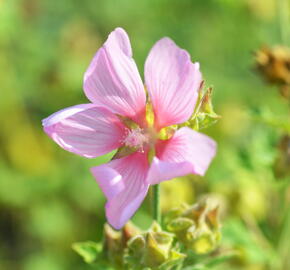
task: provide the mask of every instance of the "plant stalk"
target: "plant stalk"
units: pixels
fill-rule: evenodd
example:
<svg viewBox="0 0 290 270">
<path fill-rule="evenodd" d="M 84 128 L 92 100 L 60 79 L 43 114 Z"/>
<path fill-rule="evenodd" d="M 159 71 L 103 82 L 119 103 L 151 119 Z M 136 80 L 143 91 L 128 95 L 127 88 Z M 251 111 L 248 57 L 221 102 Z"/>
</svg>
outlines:
<svg viewBox="0 0 290 270">
<path fill-rule="evenodd" d="M 161 218 L 160 201 L 160 184 L 155 184 L 157 185 L 152 186 L 153 196 L 153 201 L 152 199 L 153 206 L 152 204 L 153 212 L 153 219 L 159 223 L 160 225 L 161 223 Z"/>
</svg>

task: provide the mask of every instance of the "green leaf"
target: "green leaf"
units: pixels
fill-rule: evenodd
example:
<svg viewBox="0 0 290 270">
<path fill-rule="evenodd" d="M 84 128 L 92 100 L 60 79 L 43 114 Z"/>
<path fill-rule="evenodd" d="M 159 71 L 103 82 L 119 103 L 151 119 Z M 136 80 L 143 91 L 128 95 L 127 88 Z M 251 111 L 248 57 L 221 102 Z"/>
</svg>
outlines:
<svg viewBox="0 0 290 270">
<path fill-rule="evenodd" d="M 101 243 L 97 243 L 92 241 L 88 241 L 86 242 L 81 242 L 75 243 L 72 245 L 72 249 L 82 257 L 86 263 L 90 264 L 93 263 L 100 254 L 102 251 L 102 247 Z"/>
</svg>

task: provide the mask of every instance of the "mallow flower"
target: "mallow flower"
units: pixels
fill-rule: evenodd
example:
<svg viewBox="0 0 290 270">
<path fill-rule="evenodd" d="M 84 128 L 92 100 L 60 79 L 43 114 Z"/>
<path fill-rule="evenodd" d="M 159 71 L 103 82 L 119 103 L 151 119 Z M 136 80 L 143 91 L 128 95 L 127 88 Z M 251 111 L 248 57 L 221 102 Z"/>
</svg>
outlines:
<svg viewBox="0 0 290 270">
<path fill-rule="evenodd" d="M 44 131 L 63 149 L 88 158 L 94 158 L 118 149 L 116 155 L 109 163 L 91 168 L 92 173 L 107 199 L 106 208 L 106 216 L 108 221 L 114 228 L 119 229 L 129 220 L 139 207 L 146 195 L 150 186 L 172 178 L 192 174 L 204 175 L 216 151 L 216 143 L 209 137 L 185 126 L 178 129 L 182 124 L 191 118 L 197 101 L 202 80 L 202 75 L 199 69 L 199 63 L 192 63 L 189 55 L 185 50 L 181 49 L 170 39 L 166 37 L 158 41 L 151 50 L 146 60 L 145 67 L 145 88 L 143 84 L 135 62 L 132 57 L 132 50 L 128 36 L 122 28 L 117 28 L 110 35 L 102 47 L 97 51 L 84 75 L 83 89 L 90 103 L 73 106 L 55 113 L 43 120 Z"/>
</svg>

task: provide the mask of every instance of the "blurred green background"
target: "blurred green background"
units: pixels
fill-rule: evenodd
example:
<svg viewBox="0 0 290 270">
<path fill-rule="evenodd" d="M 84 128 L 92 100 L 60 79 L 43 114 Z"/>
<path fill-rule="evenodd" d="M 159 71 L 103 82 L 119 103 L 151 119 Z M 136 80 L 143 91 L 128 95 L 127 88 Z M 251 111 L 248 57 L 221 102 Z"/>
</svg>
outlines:
<svg viewBox="0 0 290 270">
<path fill-rule="evenodd" d="M 104 221 L 104 207 L 105 199 L 88 169 L 108 160 L 110 156 L 89 160 L 66 152 L 53 143 L 42 131 L 41 120 L 56 111 L 69 106 L 87 102 L 82 89 L 83 75 L 93 55 L 115 27 L 123 27 L 129 34 L 139 70 L 143 75 L 143 64 L 152 45 L 163 36 L 169 36 L 180 46 L 188 50 L 194 61 L 199 61 L 207 86 L 214 85 L 214 103 L 217 113 L 223 116 L 217 125 L 206 131 L 219 143 L 218 153 L 205 178 L 191 176 L 162 184 L 162 203 L 164 211 L 185 201 L 192 203 L 200 196 L 211 194 L 221 205 L 223 232 L 222 247 L 239 249 L 242 255 L 217 269 L 242 269 L 257 270 L 272 269 L 289 270 L 290 240 L 290 214 L 287 221 L 290 200 L 289 177 L 276 177 L 273 168 L 279 152 L 277 146 L 283 131 L 259 120 L 261 113 L 267 117 L 285 117 L 289 122 L 289 113 L 286 102 L 282 100 L 275 88 L 267 86 L 254 71 L 253 52 L 265 44 L 274 45 L 280 42 L 275 0 L 118 0 L 0 0 L 0 203 L 0 270 L 43 270 L 90 269 L 71 249 L 72 242 L 88 240 L 100 240 Z M 145 229 L 151 221 L 148 199 L 132 220 Z M 275 268 L 281 264 L 287 268 Z"/>
</svg>

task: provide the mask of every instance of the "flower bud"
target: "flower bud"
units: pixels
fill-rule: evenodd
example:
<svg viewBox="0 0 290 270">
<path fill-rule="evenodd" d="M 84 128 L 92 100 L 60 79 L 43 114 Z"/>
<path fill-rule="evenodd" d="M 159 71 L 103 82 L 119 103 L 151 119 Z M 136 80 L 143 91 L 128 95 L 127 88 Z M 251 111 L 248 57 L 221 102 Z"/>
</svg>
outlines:
<svg viewBox="0 0 290 270">
<path fill-rule="evenodd" d="M 190 227 L 195 226 L 195 225 L 194 221 L 188 218 L 183 217 L 179 217 L 174 219 L 168 224 L 167 229 L 175 233 L 186 230 Z"/>
<path fill-rule="evenodd" d="M 105 224 L 104 229 L 104 237 L 103 252 L 108 261 L 112 263 L 112 265 L 120 266 L 123 265 L 123 258 L 124 252 L 127 247 L 127 244 L 130 239 L 134 236 L 140 232 L 141 231 L 130 222 L 129 222 L 123 227 L 122 231 L 115 231 L 109 224 Z"/>
<path fill-rule="evenodd" d="M 84 260 L 87 264 L 88 263 L 98 262 L 98 265 L 112 267 L 115 269 L 123 269 L 124 263 L 124 254 L 127 247 L 128 241 L 134 237 L 135 235 L 139 236 L 140 230 L 136 227 L 130 221 L 123 227 L 122 231 L 117 231 L 113 229 L 109 224 L 105 224 L 104 229 L 104 239 L 103 243 L 98 243 L 91 241 L 84 242 L 74 243 L 72 247 Z M 143 246 L 142 245 L 142 240 L 141 243 L 136 239 L 132 247 L 136 250 L 141 250 Z M 143 244 L 145 244 L 145 240 Z"/>
<path fill-rule="evenodd" d="M 164 221 L 166 224 L 175 218 L 179 217 L 185 210 L 189 208 L 188 204 L 184 203 L 179 207 L 175 207 L 169 210 L 164 217 Z"/>
<path fill-rule="evenodd" d="M 145 247 L 146 242 L 144 237 L 141 235 L 137 235 L 131 239 L 128 243 L 128 245 L 129 249 L 134 250 L 135 253 L 137 254 L 141 254 L 143 251 Z"/>
<path fill-rule="evenodd" d="M 138 235 L 129 240 L 128 245 L 127 253 L 125 259 L 128 265 L 133 269 L 143 269 L 147 267 L 151 269 L 172 269 L 170 268 L 166 268 L 166 265 L 170 265 L 171 267 L 177 263 L 184 258 L 184 255 L 174 250 L 172 243 L 173 243 L 174 235 L 170 233 L 163 231 L 159 225 L 155 222 L 154 222 L 148 232 Z"/>
<path fill-rule="evenodd" d="M 184 210 L 180 213 L 178 217 L 174 217 L 170 220 L 167 219 L 167 227 L 168 231 L 174 233 L 179 241 L 188 249 L 192 251 L 197 254 L 205 254 L 213 251 L 217 246 L 220 240 L 221 236 L 220 229 L 220 225 L 218 219 L 218 207 L 211 207 L 209 200 L 204 200 L 192 206 L 189 206 Z"/>
<path fill-rule="evenodd" d="M 213 89 L 214 88 L 210 87 L 205 90 L 201 89 L 200 88 L 199 95 L 199 100 L 196 106 L 196 110 L 193 115 L 191 119 L 185 124 L 196 130 L 203 129 L 208 127 L 216 123 L 221 117 L 221 116 L 215 113 L 212 103 L 212 93 Z"/>
</svg>

